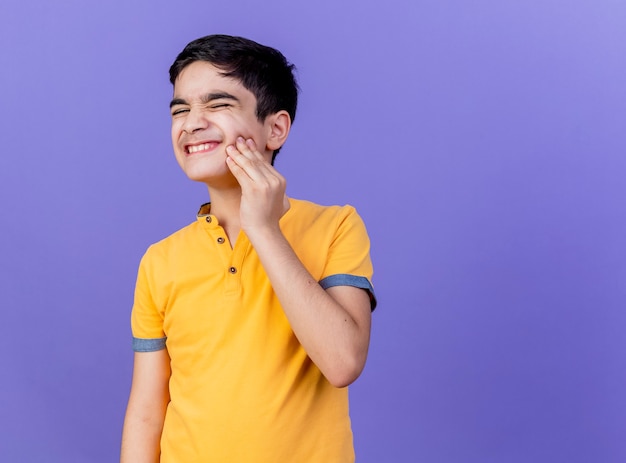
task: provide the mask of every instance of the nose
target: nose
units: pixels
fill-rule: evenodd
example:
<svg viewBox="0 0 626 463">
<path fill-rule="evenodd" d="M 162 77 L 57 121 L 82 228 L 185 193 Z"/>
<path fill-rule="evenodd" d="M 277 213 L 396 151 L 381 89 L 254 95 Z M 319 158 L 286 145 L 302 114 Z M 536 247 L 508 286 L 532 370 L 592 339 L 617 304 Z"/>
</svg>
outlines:
<svg viewBox="0 0 626 463">
<path fill-rule="evenodd" d="M 186 117 L 182 128 L 186 133 L 190 134 L 200 130 L 207 129 L 209 122 L 204 113 L 200 108 L 191 107 Z"/>
</svg>

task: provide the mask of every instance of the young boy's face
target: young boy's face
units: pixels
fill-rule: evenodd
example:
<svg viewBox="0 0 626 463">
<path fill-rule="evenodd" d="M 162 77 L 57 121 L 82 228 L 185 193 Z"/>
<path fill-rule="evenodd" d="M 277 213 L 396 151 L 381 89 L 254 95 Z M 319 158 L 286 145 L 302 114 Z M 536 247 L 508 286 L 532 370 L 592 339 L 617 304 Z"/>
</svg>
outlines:
<svg viewBox="0 0 626 463">
<path fill-rule="evenodd" d="M 202 182 L 215 187 L 236 185 L 236 181 L 226 164 L 226 147 L 236 142 L 237 137 L 252 138 L 263 155 L 270 161 L 272 152 L 266 149 L 269 127 L 256 118 L 256 97 L 238 81 L 221 75 L 221 71 L 208 62 L 197 61 L 188 65 L 181 71 L 174 84 L 174 95 L 171 103 L 172 125 L 172 139 L 175 156 L 180 166 L 190 179 Z"/>
</svg>

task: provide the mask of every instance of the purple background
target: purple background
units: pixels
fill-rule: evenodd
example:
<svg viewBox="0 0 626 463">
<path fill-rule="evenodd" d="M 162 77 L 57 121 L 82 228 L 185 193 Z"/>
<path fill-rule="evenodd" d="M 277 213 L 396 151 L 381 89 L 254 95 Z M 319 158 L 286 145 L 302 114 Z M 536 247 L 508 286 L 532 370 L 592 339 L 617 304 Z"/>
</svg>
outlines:
<svg viewBox="0 0 626 463">
<path fill-rule="evenodd" d="M 358 462 L 626 462 L 626 264 L 626 181 L 626 3 L 619 1 L 345 1 L 115 1 L 109 2 L 1 0 L 0 9 L 1 112 L 0 201 L 1 310 L 0 459 L 9 462 L 113 462 L 117 456 L 132 367 L 129 315 L 137 266 L 146 246 L 192 221 L 198 205 L 207 199 L 204 187 L 187 181 L 176 165 L 170 148 L 168 104 L 171 94 L 166 70 L 187 41 L 212 32 L 243 35 L 281 49 L 298 67 L 302 91 L 299 117 L 276 166 L 288 177 L 290 195 L 326 203 L 353 203 L 365 219 L 372 238 L 378 308 L 375 313 L 371 352 L 365 373 L 350 390 Z"/>
</svg>

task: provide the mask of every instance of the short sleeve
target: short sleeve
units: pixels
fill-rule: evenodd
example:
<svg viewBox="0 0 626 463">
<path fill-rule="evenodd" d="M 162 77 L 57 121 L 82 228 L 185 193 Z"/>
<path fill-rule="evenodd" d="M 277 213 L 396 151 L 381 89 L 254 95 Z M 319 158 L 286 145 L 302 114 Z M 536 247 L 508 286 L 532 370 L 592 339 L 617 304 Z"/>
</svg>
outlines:
<svg viewBox="0 0 626 463">
<path fill-rule="evenodd" d="M 372 283 L 373 268 L 370 256 L 370 240 L 363 222 L 353 206 L 345 206 L 340 209 L 335 225 L 335 231 L 330 246 L 327 259 L 320 283 L 324 289 L 335 286 L 354 286 L 366 290 L 370 296 L 372 311 L 376 306 L 376 300 Z"/>
<path fill-rule="evenodd" d="M 139 267 L 135 289 L 134 302 L 131 314 L 131 326 L 133 338 L 133 350 L 137 352 L 147 352 L 160 350 L 165 348 L 165 344 L 166 338 L 163 327 L 164 315 L 163 309 L 157 305 L 155 277 L 156 265 L 151 247 L 143 257 Z"/>
</svg>

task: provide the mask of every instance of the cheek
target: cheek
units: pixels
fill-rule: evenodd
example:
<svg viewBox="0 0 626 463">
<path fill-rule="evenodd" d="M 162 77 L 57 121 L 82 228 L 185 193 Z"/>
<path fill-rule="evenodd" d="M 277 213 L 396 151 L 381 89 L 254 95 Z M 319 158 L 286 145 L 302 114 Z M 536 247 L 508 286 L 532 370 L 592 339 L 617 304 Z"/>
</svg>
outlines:
<svg viewBox="0 0 626 463">
<path fill-rule="evenodd" d="M 246 115 L 225 114 L 223 118 L 220 122 L 224 130 L 226 135 L 230 138 L 236 139 L 237 136 L 242 136 L 245 138 L 256 138 L 260 131 L 260 125 L 255 117 L 250 117 Z"/>
<path fill-rule="evenodd" d="M 171 128 L 171 138 L 173 143 L 176 148 L 176 142 L 180 139 L 182 132 L 182 124 L 176 121 L 172 123 Z"/>
</svg>

